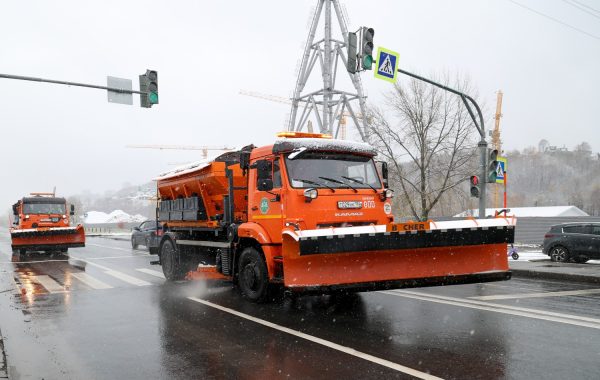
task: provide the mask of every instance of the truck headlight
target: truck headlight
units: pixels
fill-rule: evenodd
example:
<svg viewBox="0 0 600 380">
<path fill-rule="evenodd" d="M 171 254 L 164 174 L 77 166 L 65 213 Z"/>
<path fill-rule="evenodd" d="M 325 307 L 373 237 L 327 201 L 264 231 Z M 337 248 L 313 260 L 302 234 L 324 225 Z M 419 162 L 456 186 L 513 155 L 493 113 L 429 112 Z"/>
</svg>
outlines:
<svg viewBox="0 0 600 380">
<path fill-rule="evenodd" d="M 389 199 L 393 198 L 394 194 L 394 191 L 390 189 L 385 189 L 381 194 L 380 192 L 381 200 L 384 201 L 387 199 Z"/>
<path fill-rule="evenodd" d="M 304 189 L 305 202 L 309 203 L 310 202 L 314 199 L 316 199 L 318 195 L 318 193 L 317 189 L 313 188 L 309 188 L 305 190 Z"/>
</svg>

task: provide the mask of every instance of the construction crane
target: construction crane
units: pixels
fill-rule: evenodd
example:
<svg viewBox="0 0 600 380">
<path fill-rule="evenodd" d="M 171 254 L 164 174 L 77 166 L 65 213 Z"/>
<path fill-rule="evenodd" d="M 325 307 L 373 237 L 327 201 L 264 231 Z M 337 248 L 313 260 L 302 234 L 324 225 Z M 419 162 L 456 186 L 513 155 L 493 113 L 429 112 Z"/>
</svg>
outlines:
<svg viewBox="0 0 600 380">
<path fill-rule="evenodd" d="M 292 100 L 279 96 L 259 93 L 259 92 L 240 90 L 239 93 L 241 95 L 249 96 L 283 104 L 292 105 Z M 337 117 L 339 120 L 339 125 L 340 127 L 338 133 L 334 136 L 335 138 L 346 139 L 346 135 L 347 117 L 351 116 L 351 114 L 347 112 L 343 112 Z M 309 132 L 312 132 L 312 124 L 309 119 L 308 124 L 308 128 Z M 362 119 L 362 114 L 358 113 L 356 115 L 357 119 Z"/>
<path fill-rule="evenodd" d="M 208 156 L 208 151 L 213 151 L 213 150 L 226 152 L 236 150 L 236 148 L 234 148 L 223 146 L 204 146 L 182 145 L 139 145 L 127 145 L 126 148 L 147 149 L 172 150 L 198 150 L 202 151 L 202 156 L 205 160 Z"/>
<path fill-rule="evenodd" d="M 495 125 L 494 129 L 492 133 L 492 145 L 494 149 L 498 150 L 499 154 L 502 154 L 501 148 L 500 127 L 500 119 L 502 116 L 501 110 L 502 106 L 503 93 L 500 89 L 497 93 L 497 101 L 495 119 Z"/>
<path fill-rule="evenodd" d="M 502 143 L 500 135 L 500 119 L 502 116 L 501 110 L 502 106 L 503 91 L 498 90 L 497 95 L 497 99 L 495 119 L 495 124 L 494 128 L 492 132 L 492 143 L 493 149 L 497 150 L 499 155 L 502 155 L 501 145 Z M 494 207 L 497 208 L 498 190 L 498 186 L 494 186 Z"/>
</svg>

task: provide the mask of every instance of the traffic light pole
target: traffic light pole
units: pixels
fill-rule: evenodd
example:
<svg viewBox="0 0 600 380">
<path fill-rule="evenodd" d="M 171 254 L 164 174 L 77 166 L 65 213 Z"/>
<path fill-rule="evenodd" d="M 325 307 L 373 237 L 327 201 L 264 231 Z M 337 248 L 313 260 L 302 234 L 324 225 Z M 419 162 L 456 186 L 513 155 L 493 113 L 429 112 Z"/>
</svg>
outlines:
<svg viewBox="0 0 600 380">
<path fill-rule="evenodd" d="M 65 81 L 46 79 L 33 77 L 21 76 L 5 74 L 0 74 L 0 78 L 20 80 L 40 82 L 58 84 L 73 86 L 92 88 L 106 90 L 121 93 L 148 95 L 150 92 L 145 92 L 126 89 L 119 88 L 115 88 L 82 83 Z"/>
<path fill-rule="evenodd" d="M 487 142 L 485 139 L 485 132 L 483 116 L 480 108 L 473 98 L 459 91 L 434 81 L 398 68 L 398 72 L 433 85 L 460 96 L 472 119 L 472 120 L 480 135 L 481 139 L 478 144 L 478 148 L 480 149 L 480 184 L 479 207 L 479 218 L 485 218 L 486 200 L 486 192 L 487 172 L 486 168 L 487 158 Z M 476 110 L 479 120 L 479 124 L 472 109 L 469 103 L 472 103 Z"/>
</svg>

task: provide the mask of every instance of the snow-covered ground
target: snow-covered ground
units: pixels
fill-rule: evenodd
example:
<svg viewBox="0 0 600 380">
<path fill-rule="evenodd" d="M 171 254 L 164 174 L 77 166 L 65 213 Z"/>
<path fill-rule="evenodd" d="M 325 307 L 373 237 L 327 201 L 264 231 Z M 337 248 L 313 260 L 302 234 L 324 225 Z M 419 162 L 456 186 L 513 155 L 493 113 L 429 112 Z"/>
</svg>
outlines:
<svg viewBox="0 0 600 380">
<path fill-rule="evenodd" d="M 131 215 L 121 210 L 115 210 L 108 214 L 103 212 L 97 211 L 90 211 L 85 214 L 84 223 L 88 224 L 119 223 L 140 222 L 147 220 L 147 218 L 139 214 Z"/>
<path fill-rule="evenodd" d="M 544 254 L 541 249 L 525 248 L 517 247 L 517 252 L 518 250 L 519 257 L 518 261 L 528 261 L 545 260 L 545 259 L 549 260 L 549 256 Z M 586 263 L 589 264 L 600 264 L 600 260 L 591 260 Z M 509 261 L 515 261 L 511 258 L 509 258 Z"/>
</svg>

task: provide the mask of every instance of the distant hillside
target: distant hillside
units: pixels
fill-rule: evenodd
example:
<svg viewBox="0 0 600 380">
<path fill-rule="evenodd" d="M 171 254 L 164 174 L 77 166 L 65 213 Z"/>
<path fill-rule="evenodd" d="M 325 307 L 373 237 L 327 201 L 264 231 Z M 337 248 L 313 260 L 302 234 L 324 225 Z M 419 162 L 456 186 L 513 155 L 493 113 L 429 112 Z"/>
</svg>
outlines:
<svg viewBox="0 0 600 380">
<path fill-rule="evenodd" d="M 134 186 L 128 185 L 118 190 L 112 191 L 108 191 L 103 194 L 95 194 L 87 192 L 68 197 L 68 201 L 75 205 L 78 217 L 82 217 L 86 213 L 92 211 L 97 211 L 106 213 L 110 213 L 116 210 L 121 210 L 130 215 L 138 215 L 148 218 L 155 218 L 156 196 L 156 185 L 154 181 L 140 185 Z"/>
<path fill-rule="evenodd" d="M 508 196 L 509 204 L 513 206 L 556 206 L 573 205 L 593 216 L 600 216 L 600 155 L 592 153 L 588 150 L 577 150 L 573 151 L 559 150 L 539 152 L 531 148 L 522 152 L 512 151 L 507 154 L 508 162 Z"/>
</svg>

